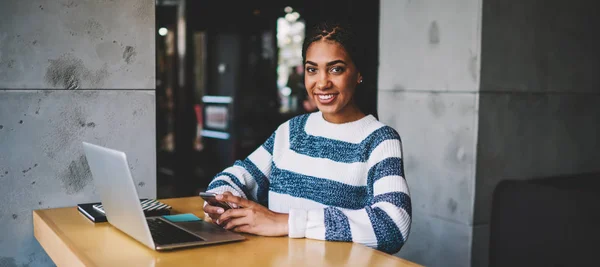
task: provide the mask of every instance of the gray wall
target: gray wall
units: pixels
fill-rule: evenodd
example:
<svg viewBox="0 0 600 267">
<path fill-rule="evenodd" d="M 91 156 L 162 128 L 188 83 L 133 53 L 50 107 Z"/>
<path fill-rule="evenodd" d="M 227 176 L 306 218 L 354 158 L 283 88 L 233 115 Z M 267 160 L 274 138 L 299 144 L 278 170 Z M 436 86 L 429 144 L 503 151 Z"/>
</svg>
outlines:
<svg viewBox="0 0 600 267">
<path fill-rule="evenodd" d="M 451 0 L 400 1 L 382 0 L 381 5 L 380 42 L 379 113 L 382 120 L 397 129 L 403 138 L 407 178 L 413 199 L 413 225 L 409 240 L 398 256 L 429 266 L 488 266 L 490 210 L 493 190 L 500 181 L 506 179 L 529 179 L 546 176 L 600 171 L 599 141 L 600 131 L 600 40 L 596 35 L 600 19 L 595 13 L 599 5 L 593 1 L 577 0 L 568 3 L 553 1 Z"/>
<path fill-rule="evenodd" d="M 26 1 L 4 1 L 0 10 L 0 226 L 0 266 L 49 266 L 53 264 L 33 236 L 31 211 L 35 209 L 69 206 L 84 202 L 99 201 L 81 146 L 81 140 L 120 149 L 127 153 L 138 191 L 142 197 L 156 197 L 155 159 L 155 77 L 154 0 L 120 1 L 97 0 L 81 1 L 52 1 L 30 0 Z"/>
<path fill-rule="evenodd" d="M 478 116 L 480 35 L 480 0 L 381 0 L 381 6 L 378 108 L 380 120 L 398 130 L 403 140 L 406 177 L 413 201 L 413 223 L 409 240 L 397 256 L 428 266 L 468 266 L 471 260 L 472 227 Z"/>
<path fill-rule="evenodd" d="M 554 0 L 548 1 L 520 0 L 484 0 L 482 9 L 483 15 L 481 84 L 475 210 L 474 225 L 473 266 L 485 266 L 487 262 L 491 200 L 494 187 L 503 179 L 529 179 L 539 177 L 600 171 L 599 137 L 600 131 L 600 42 L 597 36 L 600 19 L 597 15 L 599 8 L 597 1 L 576 0 L 567 2 Z"/>
</svg>

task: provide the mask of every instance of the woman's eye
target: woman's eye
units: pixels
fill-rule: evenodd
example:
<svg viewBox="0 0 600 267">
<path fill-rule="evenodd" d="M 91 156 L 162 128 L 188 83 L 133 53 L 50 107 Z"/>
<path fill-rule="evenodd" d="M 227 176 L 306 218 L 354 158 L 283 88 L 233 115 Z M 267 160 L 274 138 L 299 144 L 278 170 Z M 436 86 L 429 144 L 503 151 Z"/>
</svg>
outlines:
<svg viewBox="0 0 600 267">
<path fill-rule="evenodd" d="M 332 67 L 330 71 L 333 73 L 339 73 L 343 72 L 343 68 L 341 67 L 339 67 L 335 66 L 337 67 Z"/>
<path fill-rule="evenodd" d="M 306 73 L 307 72 L 311 73 L 316 71 L 316 69 L 311 67 L 307 67 L 306 69 Z"/>
</svg>

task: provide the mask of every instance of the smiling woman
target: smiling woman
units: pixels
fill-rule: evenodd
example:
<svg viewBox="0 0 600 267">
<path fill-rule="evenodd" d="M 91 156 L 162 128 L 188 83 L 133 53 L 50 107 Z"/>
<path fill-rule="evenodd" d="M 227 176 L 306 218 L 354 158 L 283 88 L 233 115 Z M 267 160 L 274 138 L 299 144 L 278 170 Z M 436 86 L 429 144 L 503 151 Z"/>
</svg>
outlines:
<svg viewBox="0 0 600 267">
<path fill-rule="evenodd" d="M 319 109 L 323 114 L 324 119 L 333 123 L 343 123 L 357 120 L 365 116 L 359 109 L 355 103 L 353 97 L 356 89 L 356 85 L 362 82 L 362 76 L 353 61 L 349 54 L 344 47 L 341 40 L 336 40 L 336 37 L 340 35 L 340 29 L 334 28 L 329 31 L 325 27 L 323 31 L 318 33 L 317 37 L 321 36 L 321 39 L 312 38 L 313 42 L 303 49 L 306 69 L 305 84 L 308 95 L 315 100 Z"/>
<path fill-rule="evenodd" d="M 404 173 L 400 136 L 394 129 L 381 123 L 371 114 L 367 115 L 356 105 L 354 96 L 363 78 L 360 72 L 361 59 L 355 36 L 348 25 L 337 23 L 323 23 L 312 29 L 303 46 L 303 54 L 305 70 L 305 86 L 308 94 L 317 104 L 318 112 L 298 116 L 280 125 L 267 141 L 244 160 L 240 160 L 216 176 L 209 186 L 209 192 L 219 193 L 217 198 L 239 208 L 225 210 L 216 206 L 206 205 L 203 210 L 218 224 L 230 230 L 268 236 L 288 236 L 292 238 L 309 238 L 334 241 L 354 241 L 390 253 L 399 251 L 408 238 L 411 222 L 411 201 Z"/>
</svg>

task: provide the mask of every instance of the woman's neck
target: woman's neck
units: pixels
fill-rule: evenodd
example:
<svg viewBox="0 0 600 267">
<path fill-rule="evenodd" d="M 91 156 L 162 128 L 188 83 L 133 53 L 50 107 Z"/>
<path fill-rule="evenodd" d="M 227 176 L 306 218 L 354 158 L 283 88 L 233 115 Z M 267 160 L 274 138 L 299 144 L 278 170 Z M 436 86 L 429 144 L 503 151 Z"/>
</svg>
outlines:
<svg viewBox="0 0 600 267">
<path fill-rule="evenodd" d="M 335 113 L 323 113 L 323 118 L 328 122 L 338 124 L 346 123 L 356 121 L 365 117 L 366 115 L 355 105 L 349 105 L 339 112 Z"/>
</svg>

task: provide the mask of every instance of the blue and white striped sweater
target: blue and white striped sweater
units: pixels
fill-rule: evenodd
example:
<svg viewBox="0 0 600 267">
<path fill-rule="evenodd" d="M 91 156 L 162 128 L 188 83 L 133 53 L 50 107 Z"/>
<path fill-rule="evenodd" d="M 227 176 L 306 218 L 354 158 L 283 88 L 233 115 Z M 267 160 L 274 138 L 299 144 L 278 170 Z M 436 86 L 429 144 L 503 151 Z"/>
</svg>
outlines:
<svg viewBox="0 0 600 267">
<path fill-rule="evenodd" d="M 396 131 L 378 121 L 372 116 L 367 116 L 357 121 L 341 124 L 335 124 L 325 121 L 320 112 L 295 117 L 280 126 L 265 143 L 244 160 L 240 160 L 216 176 L 209 186 L 209 191 L 220 193 L 227 191 L 257 202 L 276 212 L 289 213 L 289 236 L 293 238 L 304 237 L 323 240 L 357 242 L 390 253 L 398 252 L 408 238 L 411 222 L 411 203 L 408 187 L 404 178 L 401 141 Z"/>
</svg>

